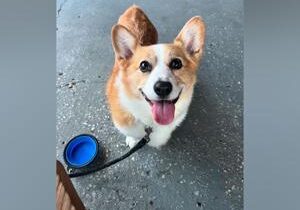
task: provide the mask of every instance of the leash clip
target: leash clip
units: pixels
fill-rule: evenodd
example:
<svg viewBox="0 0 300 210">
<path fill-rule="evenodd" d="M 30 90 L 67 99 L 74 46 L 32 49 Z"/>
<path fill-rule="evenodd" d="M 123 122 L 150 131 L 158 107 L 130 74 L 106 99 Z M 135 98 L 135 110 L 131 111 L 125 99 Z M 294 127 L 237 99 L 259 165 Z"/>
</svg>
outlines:
<svg viewBox="0 0 300 210">
<path fill-rule="evenodd" d="M 150 135 L 152 132 L 153 131 L 151 127 L 145 127 L 145 130 L 146 134 L 144 138 L 145 138 L 147 143 L 150 141 Z"/>
</svg>

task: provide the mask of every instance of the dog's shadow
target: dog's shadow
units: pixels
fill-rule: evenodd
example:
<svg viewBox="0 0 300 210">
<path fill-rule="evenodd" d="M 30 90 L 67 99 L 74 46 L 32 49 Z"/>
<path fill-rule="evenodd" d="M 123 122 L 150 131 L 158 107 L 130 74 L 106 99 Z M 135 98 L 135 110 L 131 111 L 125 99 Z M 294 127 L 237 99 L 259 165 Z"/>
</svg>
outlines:
<svg viewBox="0 0 300 210">
<path fill-rule="evenodd" d="M 159 154 L 170 160 L 175 157 L 173 155 L 180 156 L 176 161 L 182 162 L 178 164 L 191 164 L 195 167 L 201 167 L 201 163 L 206 162 L 204 167 L 214 167 L 219 164 L 218 159 L 224 159 L 227 152 L 223 144 L 224 140 L 225 140 L 223 135 L 224 131 L 224 124 L 217 121 L 221 119 L 223 120 L 226 114 L 219 106 L 214 92 L 204 79 L 200 76 L 199 80 L 195 86 L 193 99 L 186 118 L 180 126 L 174 131 L 170 140 L 166 146 L 161 150 L 165 150 L 169 151 L 164 153 L 160 152 Z M 229 124 L 231 119 L 227 119 Z"/>
<path fill-rule="evenodd" d="M 191 104 L 186 118 L 183 122 L 174 132 L 170 141 L 168 146 L 178 151 L 183 149 L 183 146 L 187 150 L 191 147 L 196 147 L 198 151 L 196 153 L 206 155 L 208 149 L 217 146 L 218 142 L 214 140 L 219 138 L 219 127 L 216 121 L 216 104 L 212 102 L 214 98 L 207 98 L 211 95 L 207 92 L 210 89 L 206 86 L 205 81 L 200 81 L 196 85 L 194 91 L 193 99 Z"/>
<path fill-rule="evenodd" d="M 228 117 L 226 111 L 222 110 L 217 98 L 213 89 L 213 85 L 206 83 L 207 78 L 200 78 L 195 87 L 193 99 L 187 116 L 183 123 L 173 132 L 172 136 L 167 145 L 159 150 L 153 148 L 147 147 L 146 151 L 156 157 L 157 163 L 155 163 L 155 168 L 150 169 L 158 176 L 153 185 L 158 187 L 164 182 L 160 180 L 161 177 L 170 175 L 169 181 L 170 185 L 167 185 L 167 189 L 172 188 L 180 188 L 181 192 L 182 196 L 186 196 L 193 189 L 198 189 L 203 196 L 208 196 L 208 199 L 212 199 L 216 203 L 222 203 L 223 206 L 227 202 L 225 198 L 225 182 L 226 178 L 223 173 L 222 164 L 228 160 L 228 152 L 224 146 L 225 139 L 223 135 L 227 128 L 220 121 Z M 194 200 L 191 198 L 187 200 L 188 205 L 193 205 Z M 181 188 L 181 187 L 184 182 L 189 187 Z M 140 158 L 144 158 L 144 154 L 139 154 Z M 168 191 L 171 196 L 177 196 L 172 194 Z M 154 187 L 150 189 L 154 190 Z"/>
</svg>

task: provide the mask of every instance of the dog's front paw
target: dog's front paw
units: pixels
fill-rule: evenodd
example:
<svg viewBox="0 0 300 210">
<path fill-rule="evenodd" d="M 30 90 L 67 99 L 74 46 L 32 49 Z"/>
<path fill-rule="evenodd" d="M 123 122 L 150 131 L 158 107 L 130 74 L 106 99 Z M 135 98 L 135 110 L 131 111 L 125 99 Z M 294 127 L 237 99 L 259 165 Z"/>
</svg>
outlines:
<svg viewBox="0 0 300 210">
<path fill-rule="evenodd" d="M 155 148 L 159 150 L 161 150 L 162 146 L 164 146 L 164 144 L 162 144 L 159 142 L 151 141 L 151 139 L 149 143 L 148 141 L 148 145 Z"/>
<path fill-rule="evenodd" d="M 138 142 L 135 138 L 127 136 L 126 139 L 126 144 L 131 148 L 133 148 Z"/>
</svg>

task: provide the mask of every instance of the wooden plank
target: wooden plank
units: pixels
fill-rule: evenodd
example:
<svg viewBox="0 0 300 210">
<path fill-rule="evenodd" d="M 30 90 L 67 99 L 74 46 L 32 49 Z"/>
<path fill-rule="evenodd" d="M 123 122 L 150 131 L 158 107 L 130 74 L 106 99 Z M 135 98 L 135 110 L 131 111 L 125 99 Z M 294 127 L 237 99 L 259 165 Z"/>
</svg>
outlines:
<svg viewBox="0 0 300 210">
<path fill-rule="evenodd" d="M 56 163 L 56 209 L 59 210 L 86 210 L 74 187 L 62 164 L 57 160 Z"/>
</svg>

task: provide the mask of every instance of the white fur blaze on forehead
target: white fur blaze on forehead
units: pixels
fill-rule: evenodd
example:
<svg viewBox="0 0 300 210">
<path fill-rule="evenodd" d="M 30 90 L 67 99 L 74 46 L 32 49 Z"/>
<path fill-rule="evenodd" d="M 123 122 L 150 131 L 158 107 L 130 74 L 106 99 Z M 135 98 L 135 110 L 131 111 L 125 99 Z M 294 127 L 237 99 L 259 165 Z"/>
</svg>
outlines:
<svg viewBox="0 0 300 210">
<path fill-rule="evenodd" d="M 164 62 L 165 58 L 165 48 L 163 44 L 157 44 L 154 49 L 155 55 L 157 59 L 157 64 L 155 69 L 153 73 L 160 79 L 164 80 L 169 76 L 169 72 L 167 67 Z"/>
<path fill-rule="evenodd" d="M 194 16 L 196 17 L 191 18 L 184 26 L 177 37 L 176 36 L 175 42 L 180 42 L 191 56 L 200 55 L 202 54 L 205 38 L 205 25 L 203 21 L 199 16 Z"/>
<path fill-rule="evenodd" d="M 158 44 L 154 46 L 154 49 L 155 55 L 157 59 L 157 65 L 163 64 L 165 56 L 164 55 L 165 50 L 163 44 Z"/>
<path fill-rule="evenodd" d="M 134 35 L 131 33 L 124 27 L 120 25 L 115 25 L 112 30 L 112 38 L 113 46 L 118 58 L 125 59 L 129 59 L 133 54 L 137 46 L 137 41 Z"/>
<path fill-rule="evenodd" d="M 163 61 L 164 57 L 164 46 L 161 44 L 156 44 L 154 49 L 157 57 L 159 61 L 159 62 Z"/>
</svg>

